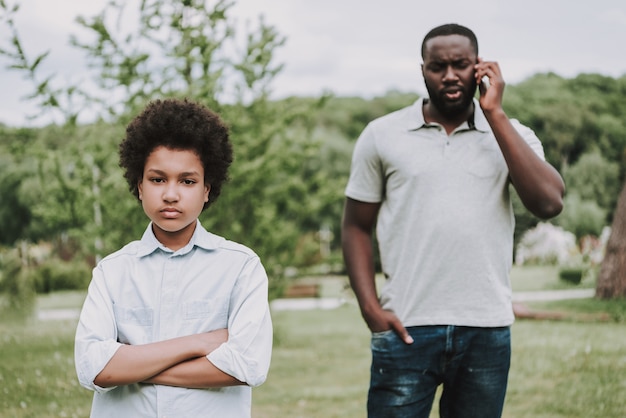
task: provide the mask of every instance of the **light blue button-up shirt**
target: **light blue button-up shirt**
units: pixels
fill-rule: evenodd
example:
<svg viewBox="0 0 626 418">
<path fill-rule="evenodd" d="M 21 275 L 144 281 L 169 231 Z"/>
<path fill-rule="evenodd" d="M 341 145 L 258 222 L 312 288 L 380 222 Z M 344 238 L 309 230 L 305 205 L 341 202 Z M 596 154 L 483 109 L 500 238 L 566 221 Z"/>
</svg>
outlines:
<svg viewBox="0 0 626 418">
<path fill-rule="evenodd" d="M 257 255 L 246 247 L 207 232 L 199 223 L 188 245 L 175 252 L 165 247 L 155 238 L 150 224 L 140 241 L 135 241 L 105 258 L 96 266 L 77 328 L 75 346 L 75 362 L 80 385 L 95 391 L 91 417 L 249 417 L 251 412 L 251 387 L 264 383 L 269 368 L 272 345 L 272 326 L 267 295 L 267 275 Z M 149 384 L 134 384 L 103 389 L 94 384 L 95 379 L 122 344 L 139 345 L 213 330 L 227 328 L 229 333 L 228 341 L 206 356 L 217 368 L 249 385 L 210 389 L 191 389 Z"/>
</svg>

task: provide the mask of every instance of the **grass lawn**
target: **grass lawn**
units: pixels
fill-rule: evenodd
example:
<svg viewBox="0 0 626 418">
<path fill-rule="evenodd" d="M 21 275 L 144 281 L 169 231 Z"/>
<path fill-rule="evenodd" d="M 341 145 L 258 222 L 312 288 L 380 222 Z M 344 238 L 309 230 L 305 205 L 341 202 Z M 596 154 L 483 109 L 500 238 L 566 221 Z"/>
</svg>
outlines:
<svg viewBox="0 0 626 418">
<path fill-rule="evenodd" d="M 565 310 L 579 314 L 609 313 L 610 321 L 550 321 L 518 320 L 513 327 L 513 358 L 504 417 L 558 418 L 625 417 L 626 411 L 626 301 L 603 302 L 594 300 L 573 300 L 557 302 L 542 302 L 540 309 Z M 322 284 L 321 292 L 323 296 L 339 295 L 348 301 L 342 306 L 332 310 L 286 311 L 274 312 L 275 344 L 270 374 L 265 384 L 253 390 L 253 418 L 299 418 L 364 417 L 370 358 L 368 333 L 349 291 L 345 289 L 346 278 L 333 278 Z M 79 387 L 74 374 L 73 357 L 73 337 L 76 320 L 38 321 L 33 319 L 19 324 L 0 318 L 0 418 L 87 417 L 91 401 L 91 393 Z M 78 308 L 82 302 L 83 292 L 68 292 L 38 298 L 39 308 Z M 542 288 L 558 288 L 546 270 L 517 272 L 524 277 L 514 277 L 514 287 L 519 279 L 526 286 Z M 437 416 L 435 406 L 432 416 Z"/>
<path fill-rule="evenodd" d="M 514 266 L 511 271 L 511 280 L 513 291 L 527 291 L 550 290 L 555 290 L 581 288 L 595 288 L 595 273 L 592 271 L 586 274 L 580 284 L 577 285 L 569 283 L 559 279 L 559 267 L 555 266 L 523 266 L 525 267 Z"/>
</svg>

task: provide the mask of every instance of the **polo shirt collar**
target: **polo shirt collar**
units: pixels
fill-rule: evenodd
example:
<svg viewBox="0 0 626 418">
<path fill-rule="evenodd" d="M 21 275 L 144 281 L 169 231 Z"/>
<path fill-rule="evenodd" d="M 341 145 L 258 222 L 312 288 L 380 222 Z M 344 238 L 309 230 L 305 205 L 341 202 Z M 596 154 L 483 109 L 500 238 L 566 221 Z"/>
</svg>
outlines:
<svg viewBox="0 0 626 418">
<path fill-rule="evenodd" d="M 410 131 L 415 131 L 428 125 L 425 121 L 423 113 L 423 106 L 425 98 L 423 97 L 417 100 L 410 108 L 408 116 L 406 129 Z M 470 129 L 475 129 L 482 132 L 486 132 L 490 131 L 490 127 L 483 113 L 479 103 L 476 99 L 473 99 L 475 111 L 468 121 L 464 123 L 458 128 Z"/>
</svg>

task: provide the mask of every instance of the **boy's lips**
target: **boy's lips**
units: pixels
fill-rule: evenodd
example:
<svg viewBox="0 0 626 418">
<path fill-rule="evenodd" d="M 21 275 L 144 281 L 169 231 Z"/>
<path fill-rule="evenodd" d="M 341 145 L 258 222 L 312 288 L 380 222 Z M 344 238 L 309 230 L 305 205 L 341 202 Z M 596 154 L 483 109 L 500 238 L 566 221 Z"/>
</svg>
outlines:
<svg viewBox="0 0 626 418">
<path fill-rule="evenodd" d="M 174 208 L 168 207 L 167 208 L 163 208 L 160 212 L 166 217 L 171 218 L 169 217 L 174 217 L 178 216 L 181 212 L 178 209 Z"/>
</svg>

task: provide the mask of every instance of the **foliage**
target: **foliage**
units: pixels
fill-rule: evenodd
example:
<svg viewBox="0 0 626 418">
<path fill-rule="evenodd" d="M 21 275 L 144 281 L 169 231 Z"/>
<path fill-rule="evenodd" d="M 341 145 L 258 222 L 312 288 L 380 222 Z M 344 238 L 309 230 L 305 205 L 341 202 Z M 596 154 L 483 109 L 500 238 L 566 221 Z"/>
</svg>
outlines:
<svg viewBox="0 0 626 418">
<path fill-rule="evenodd" d="M 57 259 L 50 259 L 31 269 L 31 280 L 35 286 L 35 290 L 39 293 L 48 293 L 63 290 L 75 290 L 86 289 L 91 278 L 91 270 L 85 262 L 77 260 L 68 262 Z"/>
<path fill-rule="evenodd" d="M 620 189 L 619 168 L 619 164 L 604 157 L 597 148 L 585 152 L 574 164 L 563 167 L 562 171 L 563 177 L 569 189 L 573 190 L 576 195 L 582 200 L 595 202 L 599 208 L 607 212 L 615 208 Z"/>
<path fill-rule="evenodd" d="M 560 279 L 573 284 L 579 284 L 581 281 L 585 271 L 583 267 L 564 267 L 559 270 L 559 277 Z"/>
<path fill-rule="evenodd" d="M 11 251 L 0 252 L 0 311 L 3 317 L 9 317 L 12 319 L 22 319 L 26 317 L 31 313 L 34 306 L 35 298 L 35 293 L 33 285 L 28 274 L 28 268 L 23 261 L 21 251 L 16 249 Z"/>
<path fill-rule="evenodd" d="M 81 244 L 80 250 L 97 258 L 140 236 L 147 223 L 133 198 L 126 192 L 117 163 L 117 145 L 122 136 L 117 125 L 125 123 L 150 99 L 169 96 L 186 97 L 202 102 L 220 113 L 230 126 L 236 159 L 231 170 L 232 182 L 216 206 L 211 208 L 201 220 L 215 232 L 250 246 L 260 254 L 273 276 L 280 277 L 284 266 L 309 262 L 315 255 L 294 253 L 302 231 L 311 230 L 311 237 L 320 224 L 318 212 L 309 209 L 318 201 L 315 191 L 330 179 L 325 174 L 319 175 L 315 167 L 321 145 L 310 138 L 312 109 L 318 102 L 269 102 L 270 83 L 283 66 L 274 64 L 274 51 L 284 43 L 284 38 L 261 19 L 257 27 L 246 33 L 242 45 L 229 11 L 233 4 L 226 1 L 215 1 L 210 8 L 203 2 L 153 0 L 128 2 L 112 1 L 94 18 L 79 17 L 77 21 L 93 37 L 72 37 L 72 44 L 85 51 L 97 88 L 90 94 L 83 92 L 82 97 L 99 110 L 100 120 L 90 125 L 77 125 L 78 115 L 66 119 L 64 125 L 44 127 L 35 141 L 27 175 L 21 179 L 19 197 L 32 216 L 22 223 L 27 238 L 53 240 L 62 235 Z M 34 72 L 38 67 L 29 63 L 15 29 L 12 43 L 16 52 L 8 57 L 23 64 L 14 68 Z M 118 20 L 127 18 L 130 7 L 137 7 L 138 19 L 128 34 L 115 25 Z"/>
<path fill-rule="evenodd" d="M 311 253 L 299 251 L 303 248 L 299 243 L 307 237 L 307 233 L 318 230 L 324 214 L 312 209 L 320 200 L 320 191 L 326 181 L 333 182 L 324 172 L 315 172 L 314 165 L 319 159 L 321 144 L 312 139 L 304 108 L 288 100 L 275 103 L 256 102 L 246 107 L 226 107 L 222 113 L 224 118 L 230 122 L 235 156 L 231 171 L 231 182 L 225 187 L 220 199 L 201 216 L 201 220 L 208 229 L 249 246 L 258 252 L 276 283 L 288 266 L 307 264 L 312 258 Z"/>
<path fill-rule="evenodd" d="M 505 98 L 505 110 L 532 128 L 542 140 L 548 160 L 560 170 L 567 164 L 573 164 L 585 153 L 596 149 L 609 161 L 616 162 L 621 168 L 620 179 L 624 179 L 626 163 L 626 120 L 622 117 L 626 112 L 626 105 L 621 98 L 626 92 L 626 76 L 617 79 L 596 74 L 581 74 L 571 79 L 566 79 L 551 73 L 536 75 L 508 89 Z"/>
<path fill-rule="evenodd" d="M 564 208 L 562 213 L 555 219 L 555 223 L 561 226 L 565 229 L 575 234 L 578 239 L 587 235 L 599 236 L 606 225 L 607 211 L 600 207 L 596 201 L 590 200 L 583 200 L 575 191 L 567 195 L 564 199 Z"/>
<path fill-rule="evenodd" d="M 8 156 L 2 155 L 0 158 L 0 196 L 2 196 L 2 202 L 0 206 L 0 245 L 4 244 L 9 245 L 24 237 L 26 226 L 31 222 L 31 212 L 28 206 L 22 199 L 19 192 L 22 179 L 27 175 L 27 171 L 22 167 L 14 165 L 12 159 Z"/>
</svg>

